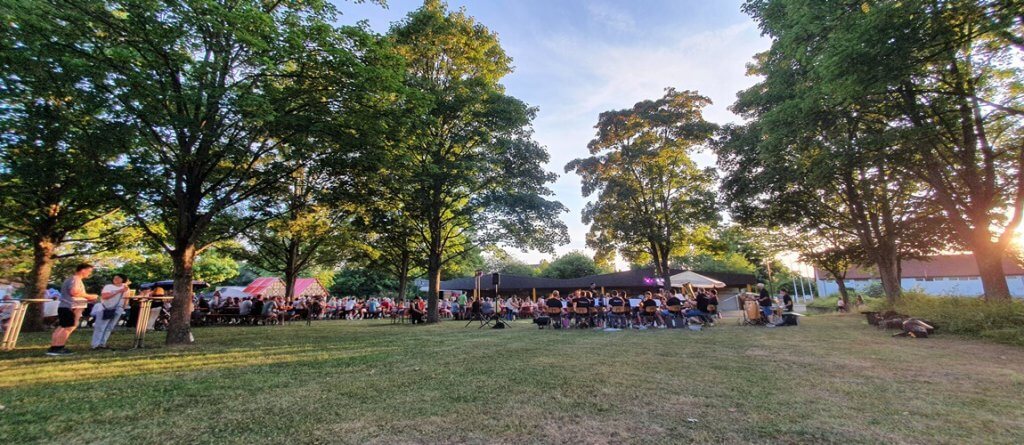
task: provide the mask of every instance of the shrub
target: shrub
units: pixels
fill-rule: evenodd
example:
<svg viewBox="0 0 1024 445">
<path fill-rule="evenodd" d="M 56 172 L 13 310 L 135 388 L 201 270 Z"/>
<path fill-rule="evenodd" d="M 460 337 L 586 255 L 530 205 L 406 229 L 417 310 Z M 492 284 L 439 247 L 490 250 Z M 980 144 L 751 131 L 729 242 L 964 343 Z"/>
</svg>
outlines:
<svg viewBox="0 0 1024 445">
<path fill-rule="evenodd" d="M 890 309 L 900 313 L 932 322 L 941 333 L 949 333 L 989 339 L 999 342 L 1024 345 L 1024 302 L 1017 301 L 1007 302 L 989 302 L 973 297 L 931 297 L 918 292 L 905 292 L 894 305 L 884 305 L 883 309 Z"/>
<path fill-rule="evenodd" d="M 821 298 L 817 298 L 808 303 L 807 307 L 811 308 L 822 309 L 826 309 L 835 310 L 837 306 L 837 303 L 840 297 L 838 294 L 832 294 Z"/>
<path fill-rule="evenodd" d="M 818 298 L 807 304 L 807 307 L 817 309 L 820 311 L 836 311 L 838 301 L 840 298 L 840 294 L 831 294 L 822 298 Z M 857 310 L 856 303 L 857 293 L 851 290 L 848 296 L 849 300 L 849 304 L 848 308 L 852 311 Z M 882 299 L 874 298 L 862 295 L 861 296 L 867 308 L 870 308 L 877 304 L 878 301 L 885 301 Z"/>
<path fill-rule="evenodd" d="M 871 281 L 862 291 L 865 297 L 873 298 L 875 299 L 884 297 L 885 293 L 881 283 L 877 281 Z"/>
</svg>

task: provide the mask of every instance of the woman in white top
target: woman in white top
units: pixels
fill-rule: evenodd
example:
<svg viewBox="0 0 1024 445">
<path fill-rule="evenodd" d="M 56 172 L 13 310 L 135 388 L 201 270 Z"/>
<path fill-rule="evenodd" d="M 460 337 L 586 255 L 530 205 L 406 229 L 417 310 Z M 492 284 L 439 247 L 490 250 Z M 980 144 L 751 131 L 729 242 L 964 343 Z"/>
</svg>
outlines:
<svg viewBox="0 0 1024 445">
<path fill-rule="evenodd" d="M 100 300 L 94 305 L 92 314 L 95 318 L 94 329 L 91 344 L 92 350 L 108 349 L 107 342 L 112 331 L 124 313 L 123 303 L 129 289 L 130 282 L 122 275 L 118 274 L 113 277 L 112 284 L 105 285 L 101 291 Z"/>
</svg>

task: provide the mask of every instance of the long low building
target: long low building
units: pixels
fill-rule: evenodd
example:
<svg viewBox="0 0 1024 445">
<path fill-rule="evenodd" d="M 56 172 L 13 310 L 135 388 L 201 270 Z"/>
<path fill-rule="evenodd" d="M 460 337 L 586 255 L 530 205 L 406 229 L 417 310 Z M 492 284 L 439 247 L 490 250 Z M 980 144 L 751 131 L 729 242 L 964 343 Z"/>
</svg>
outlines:
<svg viewBox="0 0 1024 445">
<path fill-rule="evenodd" d="M 916 290 L 932 295 L 945 295 L 977 297 L 984 293 L 976 262 L 972 254 L 955 254 L 934 256 L 921 260 L 906 260 L 901 263 L 901 288 L 907 291 Z M 1024 268 L 1010 259 L 1005 259 L 1003 266 L 1011 295 L 1018 298 L 1024 298 Z M 865 268 L 852 268 L 847 274 L 844 282 L 847 288 L 862 291 L 873 283 L 880 283 L 876 270 Z M 838 285 L 834 277 L 822 270 L 815 268 L 815 278 L 818 294 L 823 296 L 838 293 Z"/>
<path fill-rule="evenodd" d="M 633 295 L 649 290 L 654 291 L 662 288 L 663 281 L 652 268 L 641 269 L 569 279 L 559 279 L 501 274 L 498 294 L 504 296 L 516 295 L 525 298 L 541 298 L 556 290 L 564 294 L 579 289 L 588 289 L 593 288 L 609 292 L 614 290 L 625 291 Z M 758 281 L 753 275 L 694 271 L 699 274 L 725 283 L 726 288 L 719 290 L 721 306 L 723 310 L 735 309 L 738 305 L 733 297 Z M 471 292 L 475 289 L 475 278 L 466 277 L 441 282 L 441 286 L 444 291 Z M 480 277 L 482 295 L 494 297 L 495 287 L 492 283 L 492 276 L 488 274 Z M 673 275 L 685 270 L 672 270 Z"/>
</svg>

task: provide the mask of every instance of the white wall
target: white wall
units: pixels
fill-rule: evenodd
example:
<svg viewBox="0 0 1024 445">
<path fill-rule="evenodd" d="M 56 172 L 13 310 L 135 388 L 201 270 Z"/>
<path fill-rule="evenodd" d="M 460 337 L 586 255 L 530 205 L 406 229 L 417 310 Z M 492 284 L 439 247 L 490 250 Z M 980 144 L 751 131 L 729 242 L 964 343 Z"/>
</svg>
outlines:
<svg viewBox="0 0 1024 445">
<path fill-rule="evenodd" d="M 983 288 L 979 277 L 971 277 L 969 278 L 936 278 L 928 280 L 924 279 L 906 278 L 901 280 L 901 288 L 908 291 L 914 290 L 923 292 L 930 295 L 943 296 L 970 296 L 975 297 L 983 295 Z M 1018 298 L 1024 298 L 1024 276 L 1007 276 L 1007 283 L 1012 296 Z M 838 293 L 838 286 L 835 281 L 818 279 L 816 283 L 819 295 L 823 296 Z M 846 280 L 847 289 L 862 290 L 877 280 Z"/>
</svg>

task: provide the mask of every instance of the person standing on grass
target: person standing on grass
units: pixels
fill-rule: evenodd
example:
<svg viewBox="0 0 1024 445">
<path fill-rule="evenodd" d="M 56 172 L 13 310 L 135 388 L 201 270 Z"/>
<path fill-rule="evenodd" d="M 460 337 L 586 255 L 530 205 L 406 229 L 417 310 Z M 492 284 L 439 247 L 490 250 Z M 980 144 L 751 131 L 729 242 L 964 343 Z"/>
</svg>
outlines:
<svg viewBox="0 0 1024 445">
<path fill-rule="evenodd" d="M 772 300 L 768 291 L 765 287 L 763 283 L 758 283 L 757 287 L 759 291 L 757 301 L 759 305 L 766 322 L 767 323 L 771 321 L 772 309 Z"/>
<path fill-rule="evenodd" d="M 86 264 L 81 264 L 76 267 L 75 273 L 64 281 L 61 288 L 58 306 L 58 327 L 52 335 L 50 348 L 45 354 L 52 356 L 64 356 L 74 353 L 66 348 L 66 343 L 70 336 L 78 326 L 81 316 L 88 302 L 97 300 L 98 296 L 86 293 L 83 280 L 88 278 L 93 273 L 93 266 Z"/>
<path fill-rule="evenodd" d="M 100 294 L 100 301 L 94 305 L 93 314 L 95 320 L 91 346 L 92 350 L 108 350 L 107 342 L 111 333 L 124 313 L 123 302 L 129 289 L 130 282 L 122 274 L 114 274 L 111 284 L 105 285 Z"/>
<path fill-rule="evenodd" d="M 459 294 L 457 301 L 459 307 L 461 311 L 463 316 L 462 318 L 466 318 L 466 311 L 468 303 L 468 295 L 464 292 Z"/>
</svg>

